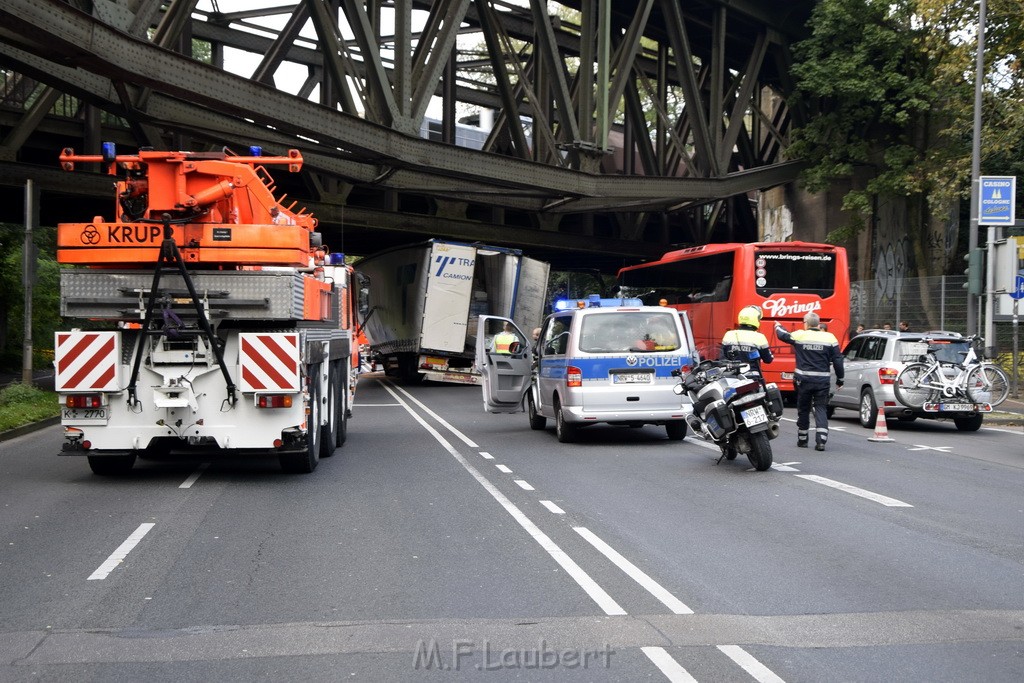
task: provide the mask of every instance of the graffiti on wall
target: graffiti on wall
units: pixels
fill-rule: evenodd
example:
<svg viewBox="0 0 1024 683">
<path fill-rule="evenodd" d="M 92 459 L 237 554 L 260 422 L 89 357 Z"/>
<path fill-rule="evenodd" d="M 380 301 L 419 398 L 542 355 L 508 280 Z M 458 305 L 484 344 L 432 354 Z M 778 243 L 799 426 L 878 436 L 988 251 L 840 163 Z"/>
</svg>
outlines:
<svg viewBox="0 0 1024 683">
<path fill-rule="evenodd" d="M 901 292 L 904 278 L 910 275 L 912 247 L 906 233 L 902 202 L 890 202 L 880 206 L 878 212 L 878 220 L 874 242 L 873 254 L 876 288 L 875 297 L 877 303 L 894 301 Z"/>
</svg>

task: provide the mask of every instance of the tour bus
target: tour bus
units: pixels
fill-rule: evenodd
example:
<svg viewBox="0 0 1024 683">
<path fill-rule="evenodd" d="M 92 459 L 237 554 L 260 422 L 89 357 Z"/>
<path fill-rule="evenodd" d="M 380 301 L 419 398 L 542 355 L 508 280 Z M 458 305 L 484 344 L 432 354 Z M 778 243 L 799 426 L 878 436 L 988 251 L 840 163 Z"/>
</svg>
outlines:
<svg viewBox="0 0 1024 683">
<path fill-rule="evenodd" d="M 795 361 L 792 347 L 778 340 L 773 329 L 777 321 L 790 331 L 802 328 L 803 315 L 812 311 L 819 315 L 823 325 L 844 345 L 847 339 L 850 317 L 850 289 L 846 250 L 833 245 L 794 241 L 790 242 L 709 244 L 668 252 L 660 260 L 620 269 L 618 276 L 621 296 L 639 297 L 646 303 L 667 305 L 687 312 L 701 358 L 718 358 L 724 333 L 737 327 L 737 314 L 745 306 L 758 305 L 763 313 L 760 330 L 767 337 L 775 359 L 770 365 L 761 365 L 765 380 L 776 383 L 782 391 L 792 392 Z"/>
</svg>

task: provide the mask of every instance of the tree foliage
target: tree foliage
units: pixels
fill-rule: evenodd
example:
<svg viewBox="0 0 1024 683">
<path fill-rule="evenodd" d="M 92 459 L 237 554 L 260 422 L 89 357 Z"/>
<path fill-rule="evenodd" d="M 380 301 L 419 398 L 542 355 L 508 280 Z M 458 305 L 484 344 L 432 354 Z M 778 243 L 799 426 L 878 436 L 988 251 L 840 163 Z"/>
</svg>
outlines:
<svg viewBox="0 0 1024 683">
<path fill-rule="evenodd" d="M 24 312 L 24 290 L 22 278 L 24 227 L 20 225 L 0 224 L 0 366 L 7 368 L 20 368 L 22 364 Z M 52 360 L 54 332 L 62 327 L 59 299 L 59 270 L 55 258 L 56 232 L 54 228 L 37 228 L 34 232 L 34 243 L 39 250 L 36 281 L 33 287 L 32 309 L 32 326 L 33 346 L 35 353 L 34 365 L 38 366 Z"/>
<path fill-rule="evenodd" d="M 919 242 L 930 222 L 945 221 L 957 200 L 969 197 L 978 6 L 970 0 L 820 0 L 811 18 L 811 37 L 795 46 L 798 98 L 814 110 L 807 123 L 796 131 L 790 153 L 811 163 L 802 180 L 811 192 L 823 190 L 838 180 L 853 180 L 852 189 L 844 197 L 843 206 L 852 216 L 851 223 L 831 238 L 845 240 L 862 228 L 875 200 L 901 199 L 906 205 L 907 228 L 911 239 Z M 1024 104 L 1020 50 L 1024 49 L 1024 12 L 1020 0 L 990 0 L 986 36 L 986 76 L 984 94 L 982 174 L 1011 175 L 1021 168 L 1024 149 Z M 926 275 L 928 264 L 936 262 L 922 252 L 918 263 Z"/>
</svg>

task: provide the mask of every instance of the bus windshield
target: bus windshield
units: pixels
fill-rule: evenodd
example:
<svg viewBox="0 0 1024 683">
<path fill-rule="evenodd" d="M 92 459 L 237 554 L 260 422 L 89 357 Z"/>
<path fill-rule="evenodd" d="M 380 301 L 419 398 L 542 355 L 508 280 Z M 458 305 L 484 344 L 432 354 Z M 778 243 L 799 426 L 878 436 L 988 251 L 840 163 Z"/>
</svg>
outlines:
<svg viewBox="0 0 1024 683">
<path fill-rule="evenodd" d="M 806 293 L 812 293 L 824 298 L 833 295 L 836 278 L 835 254 L 823 252 L 784 252 L 772 250 L 755 252 L 755 265 L 757 269 L 755 285 L 758 294 L 766 297 L 776 293 L 798 291 Z"/>
</svg>

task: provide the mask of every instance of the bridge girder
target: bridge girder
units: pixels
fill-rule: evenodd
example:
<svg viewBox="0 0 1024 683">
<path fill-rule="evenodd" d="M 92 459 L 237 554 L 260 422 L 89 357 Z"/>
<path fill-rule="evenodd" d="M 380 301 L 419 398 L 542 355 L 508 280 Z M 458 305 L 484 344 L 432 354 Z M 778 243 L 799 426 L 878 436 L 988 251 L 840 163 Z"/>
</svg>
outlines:
<svg viewBox="0 0 1024 683">
<path fill-rule="evenodd" d="M 46 172 L 32 164 L 53 164 L 63 145 L 95 153 L 101 139 L 116 139 L 123 147 L 236 148 L 257 144 L 276 152 L 299 147 L 307 161 L 301 179 L 279 177 L 279 188 L 317 213 L 324 231 L 357 255 L 431 235 L 516 246 L 562 266 L 581 260 L 607 269 L 658 254 L 674 244 L 757 238 L 750 194 L 794 180 L 801 164 L 784 158 L 791 119 L 799 113 L 786 106 L 788 43 L 799 37 L 813 1 L 794 2 L 781 14 L 776 3 L 728 0 L 680 3 L 669 0 L 566 0 L 562 17 L 552 18 L 541 0 L 520 7 L 487 0 L 356 2 L 349 0 L 305 0 L 265 10 L 220 14 L 196 9 L 196 0 L 173 0 L 162 13 L 159 0 L 95 3 L 91 15 L 59 0 L 6 0 L 0 7 L 0 62 L 4 75 L 0 116 L 0 185 L 7 193 L 33 175 L 48 193 L 90 197 L 108 206 L 109 183 Z M 458 107 L 493 109 L 495 124 L 480 150 L 454 145 Z M 252 73 L 238 75 L 223 68 L 227 48 L 254 54 Z M 430 100 L 440 96 L 439 141 L 420 138 Z M 287 65 L 307 72 L 298 96 L 276 86 Z M 211 44 L 212 65 L 175 51 L 190 48 L 192 38 Z M 276 29 L 255 30 L 269 11 L 286 16 Z M 486 51 L 486 59 L 463 46 L 467 33 Z M 80 216 L 44 216 L 44 220 L 79 220 Z M 467 80 L 482 69 L 485 80 Z M 415 16 L 423 30 L 412 31 Z"/>
</svg>

